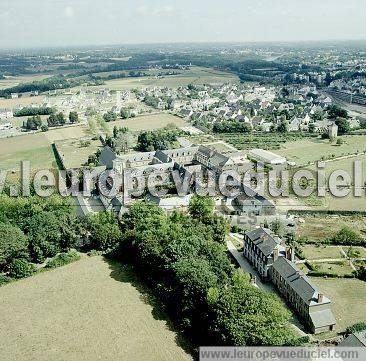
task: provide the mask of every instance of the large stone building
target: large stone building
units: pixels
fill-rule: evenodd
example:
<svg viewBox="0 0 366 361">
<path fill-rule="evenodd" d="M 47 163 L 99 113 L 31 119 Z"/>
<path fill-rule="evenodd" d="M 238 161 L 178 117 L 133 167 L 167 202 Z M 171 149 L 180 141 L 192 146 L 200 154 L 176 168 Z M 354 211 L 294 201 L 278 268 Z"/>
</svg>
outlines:
<svg viewBox="0 0 366 361">
<path fill-rule="evenodd" d="M 280 238 L 273 234 L 270 230 L 262 228 L 258 228 L 250 232 L 247 232 L 244 237 L 244 255 L 249 261 L 258 271 L 261 277 L 265 280 L 269 280 L 270 275 L 269 270 L 273 263 L 273 257 L 274 253 L 285 257 L 286 252 L 286 248 L 281 244 L 282 242 Z"/>
<path fill-rule="evenodd" d="M 310 282 L 309 278 L 302 274 L 297 267 L 295 263 L 295 257 L 293 249 L 286 246 L 284 242 L 267 229 L 262 228 L 258 228 L 246 233 L 244 237 L 244 255 L 258 272 L 263 280 L 272 282 L 282 296 L 297 313 L 304 322 L 313 333 L 320 333 L 326 331 L 332 331 L 336 323 L 335 319 L 330 308 L 331 301 L 327 298 Z"/>
<path fill-rule="evenodd" d="M 111 148 L 105 147 L 102 151 L 99 157 L 99 163 L 104 166 L 106 170 L 112 171 L 122 179 L 123 183 L 120 190 L 125 195 L 129 192 L 134 194 L 141 190 L 141 194 L 145 191 L 146 181 L 154 171 L 154 176 L 159 177 L 166 183 L 173 185 L 172 170 L 178 170 L 181 175 L 188 174 L 193 178 L 193 173 L 200 173 L 201 170 L 209 170 L 213 172 L 217 178 L 225 171 L 230 170 L 236 171 L 251 167 L 251 163 L 246 159 L 241 158 L 236 155 L 232 157 L 224 155 L 212 149 L 202 146 L 193 146 L 189 147 L 169 150 L 161 150 L 120 155 L 116 154 Z M 123 195 L 118 195 L 113 201 L 101 193 L 100 198 L 102 202 L 107 210 L 124 209 L 128 204 L 123 202 Z M 129 202 L 132 197 L 127 197 Z"/>
<path fill-rule="evenodd" d="M 310 329 L 315 334 L 327 331 L 331 331 L 334 329 L 336 322 L 331 310 L 331 301 L 327 298 L 312 284 L 308 277 L 300 272 L 295 263 L 285 257 L 278 257 L 274 262 L 270 271 L 272 283 L 274 284 L 280 293 L 297 313 Z"/>
</svg>

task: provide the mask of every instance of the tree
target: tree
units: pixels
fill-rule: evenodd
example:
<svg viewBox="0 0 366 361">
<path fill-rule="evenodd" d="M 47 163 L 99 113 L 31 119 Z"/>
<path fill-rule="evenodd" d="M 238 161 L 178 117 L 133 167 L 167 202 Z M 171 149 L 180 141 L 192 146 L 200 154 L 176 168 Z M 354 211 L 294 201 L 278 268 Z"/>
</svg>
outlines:
<svg viewBox="0 0 366 361">
<path fill-rule="evenodd" d="M 344 143 L 342 138 L 337 138 L 336 143 L 336 145 L 340 146 L 341 145 Z"/>
<path fill-rule="evenodd" d="M 232 278 L 230 284 L 222 286 L 216 290 L 210 290 L 209 294 L 210 298 L 210 308 L 215 316 L 212 323 L 211 328 L 216 335 L 218 344 L 223 345 L 231 345 L 242 346 L 255 345 L 259 346 L 278 345 L 288 345 L 293 343 L 296 339 L 295 333 L 291 328 L 289 324 L 290 317 L 290 312 L 283 307 L 280 300 L 277 296 L 262 291 L 249 284 L 247 275 L 237 272 Z"/>
<path fill-rule="evenodd" d="M 28 118 L 24 126 L 24 123 L 23 126 L 24 127 L 28 130 L 38 130 L 42 125 L 42 121 L 40 116 L 38 114 L 37 116 L 33 116 Z"/>
<path fill-rule="evenodd" d="M 25 257 L 26 259 L 29 255 L 28 250 L 28 240 L 22 231 L 22 230 L 17 227 L 13 226 L 9 224 L 0 223 L 0 271 L 6 270 L 7 266 L 13 259 Z"/>
<path fill-rule="evenodd" d="M 338 127 L 338 132 L 341 136 L 342 135 L 349 133 L 351 129 L 350 126 L 349 122 L 347 119 L 343 118 L 337 118 L 335 121 L 335 123 Z"/>
<path fill-rule="evenodd" d="M 279 220 L 278 218 L 273 221 L 272 221 L 270 225 L 270 229 L 277 235 L 281 237 L 283 237 L 285 233 L 285 229 L 283 223 L 280 219 Z"/>
<path fill-rule="evenodd" d="M 214 207 L 215 205 L 213 198 L 208 196 L 202 197 L 196 195 L 190 200 L 189 207 L 189 212 L 192 218 L 204 223 L 208 222 L 212 219 Z"/>
<path fill-rule="evenodd" d="M 44 124 L 44 125 L 41 126 L 41 131 L 43 132 L 47 132 L 49 130 L 48 126 Z"/>
<path fill-rule="evenodd" d="M 344 109 L 337 105 L 330 105 L 327 107 L 328 117 L 330 119 L 343 118 L 348 119 L 348 112 Z"/>
<path fill-rule="evenodd" d="M 122 234 L 119 226 L 119 222 L 117 216 L 110 212 L 102 212 L 91 216 L 88 218 L 87 223 L 88 223 L 87 228 L 90 233 L 89 239 L 90 239 L 92 248 L 100 250 L 107 250 L 115 247 L 119 242 L 122 238 Z"/>
<path fill-rule="evenodd" d="M 56 116 L 56 120 L 59 126 L 60 125 L 64 125 L 66 122 L 66 120 L 64 114 L 61 112 L 59 112 Z"/>
<path fill-rule="evenodd" d="M 284 119 L 283 118 L 277 128 L 277 132 L 283 133 L 287 133 L 288 131 L 288 122 Z"/>
<path fill-rule="evenodd" d="M 69 114 L 69 119 L 70 123 L 72 123 L 73 124 L 78 122 L 79 120 L 79 116 L 77 112 L 75 111 L 71 111 Z"/>
<path fill-rule="evenodd" d="M 345 336 L 347 336 L 353 333 L 364 331 L 366 330 L 366 323 L 364 322 L 360 322 L 348 327 L 347 328 L 345 332 Z"/>
<path fill-rule="evenodd" d="M 134 139 L 131 133 L 127 132 L 128 133 L 119 132 L 114 142 L 115 147 L 114 148 L 117 153 L 125 153 L 129 152 L 130 149 L 133 148 L 134 143 Z"/>
<path fill-rule="evenodd" d="M 103 115 L 103 119 L 107 122 L 115 121 L 117 119 L 117 115 L 111 110 L 112 111 L 109 111 Z"/>
<path fill-rule="evenodd" d="M 121 108 L 120 113 L 121 118 L 124 119 L 128 119 L 131 115 L 130 110 L 126 108 Z"/>
<path fill-rule="evenodd" d="M 319 109 L 318 109 L 311 115 L 311 119 L 315 121 L 320 121 L 324 119 L 324 114 L 323 110 Z"/>
<path fill-rule="evenodd" d="M 354 245 L 363 244 L 364 242 L 361 237 L 357 232 L 352 229 L 347 227 L 343 227 L 340 231 L 333 235 L 330 239 L 331 242 L 335 244 L 348 245 Z"/>
<path fill-rule="evenodd" d="M 41 212 L 32 216 L 32 217 L 29 221 L 28 228 L 29 232 L 30 250 L 33 261 L 42 263 L 47 257 L 52 257 L 61 251 L 61 239 L 62 235 L 60 229 L 59 218 L 52 212 Z"/>
<path fill-rule="evenodd" d="M 51 114 L 47 120 L 48 126 L 50 127 L 61 126 L 65 124 L 66 122 L 66 120 L 64 114 L 61 112 L 60 112 L 56 114 Z"/>
<path fill-rule="evenodd" d="M 311 133 L 315 133 L 315 123 L 310 123 L 308 129 L 310 134 Z"/>
</svg>

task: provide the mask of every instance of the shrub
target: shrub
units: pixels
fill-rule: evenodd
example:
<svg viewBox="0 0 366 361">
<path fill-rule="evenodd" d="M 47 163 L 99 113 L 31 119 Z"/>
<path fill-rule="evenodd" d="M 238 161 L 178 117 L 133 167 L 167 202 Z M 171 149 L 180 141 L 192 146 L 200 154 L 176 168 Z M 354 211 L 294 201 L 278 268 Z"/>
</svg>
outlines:
<svg viewBox="0 0 366 361">
<path fill-rule="evenodd" d="M 333 235 L 329 240 L 330 242 L 334 244 L 347 245 L 361 245 L 365 243 L 365 242 L 359 234 L 353 230 L 347 227 L 343 227 L 340 231 Z"/>
<path fill-rule="evenodd" d="M 366 323 L 364 322 L 360 322 L 348 327 L 345 332 L 345 335 L 348 336 L 348 335 L 353 333 L 362 331 L 366 330 Z"/>
<path fill-rule="evenodd" d="M 4 275 L 0 275 L 0 286 L 4 285 L 12 281 L 12 278 L 9 277 Z"/>
<path fill-rule="evenodd" d="M 67 253 L 61 253 L 52 258 L 47 264 L 46 267 L 47 268 L 51 269 L 63 266 L 76 261 L 80 260 L 81 258 L 80 254 L 75 251 L 71 251 Z"/>
<path fill-rule="evenodd" d="M 18 279 L 28 277 L 35 273 L 36 269 L 34 265 L 29 262 L 25 259 L 13 259 L 9 266 L 9 276 L 13 278 Z"/>
</svg>

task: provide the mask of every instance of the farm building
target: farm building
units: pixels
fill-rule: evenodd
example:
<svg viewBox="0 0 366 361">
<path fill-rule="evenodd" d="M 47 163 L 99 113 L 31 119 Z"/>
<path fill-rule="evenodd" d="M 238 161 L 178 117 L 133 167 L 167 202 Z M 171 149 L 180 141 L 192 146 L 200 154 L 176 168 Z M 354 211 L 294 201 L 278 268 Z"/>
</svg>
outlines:
<svg viewBox="0 0 366 361">
<path fill-rule="evenodd" d="M 270 165 L 274 166 L 279 165 L 285 165 L 287 161 L 286 158 L 283 157 L 269 151 L 268 151 L 261 149 L 253 149 L 248 154 L 250 158 L 258 162 L 262 162 L 266 165 Z"/>
</svg>

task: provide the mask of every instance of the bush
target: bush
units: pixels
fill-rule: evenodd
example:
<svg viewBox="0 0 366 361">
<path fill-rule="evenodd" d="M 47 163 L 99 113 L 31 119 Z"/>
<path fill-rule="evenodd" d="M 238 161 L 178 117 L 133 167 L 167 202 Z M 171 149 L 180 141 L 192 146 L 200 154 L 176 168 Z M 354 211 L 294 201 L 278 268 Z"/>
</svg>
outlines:
<svg viewBox="0 0 366 361">
<path fill-rule="evenodd" d="M 10 263 L 9 268 L 9 276 L 13 278 L 18 279 L 28 277 L 35 273 L 36 269 L 34 265 L 29 262 L 25 259 L 15 259 Z"/>
<path fill-rule="evenodd" d="M 80 260 L 81 258 L 80 254 L 75 251 L 71 251 L 67 253 L 61 253 L 52 258 L 48 263 L 47 262 L 46 268 L 51 269 L 63 266 L 76 261 Z"/>
<path fill-rule="evenodd" d="M 308 276 L 317 277 L 324 277 L 335 278 L 339 278 L 341 277 L 334 273 L 330 273 L 322 271 L 309 271 Z"/>
<path fill-rule="evenodd" d="M 366 323 L 364 322 L 360 322 L 355 324 L 351 326 L 350 326 L 346 329 L 345 334 L 347 336 L 353 333 L 362 331 L 366 330 Z"/>
<path fill-rule="evenodd" d="M 343 245 L 361 245 L 365 244 L 365 242 L 359 234 L 353 230 L 347 227 L 343 227 L 340 231 L 335 234 L 329 239 L 330 243 L 334 244 Z"/>
<path fill-rule="evenodd" d="M 0 286 L 4 285 L 11 282 L 12 280 L 13 279 L 9 277 L 4 275 L 0 275 Z"/>
</svg>

